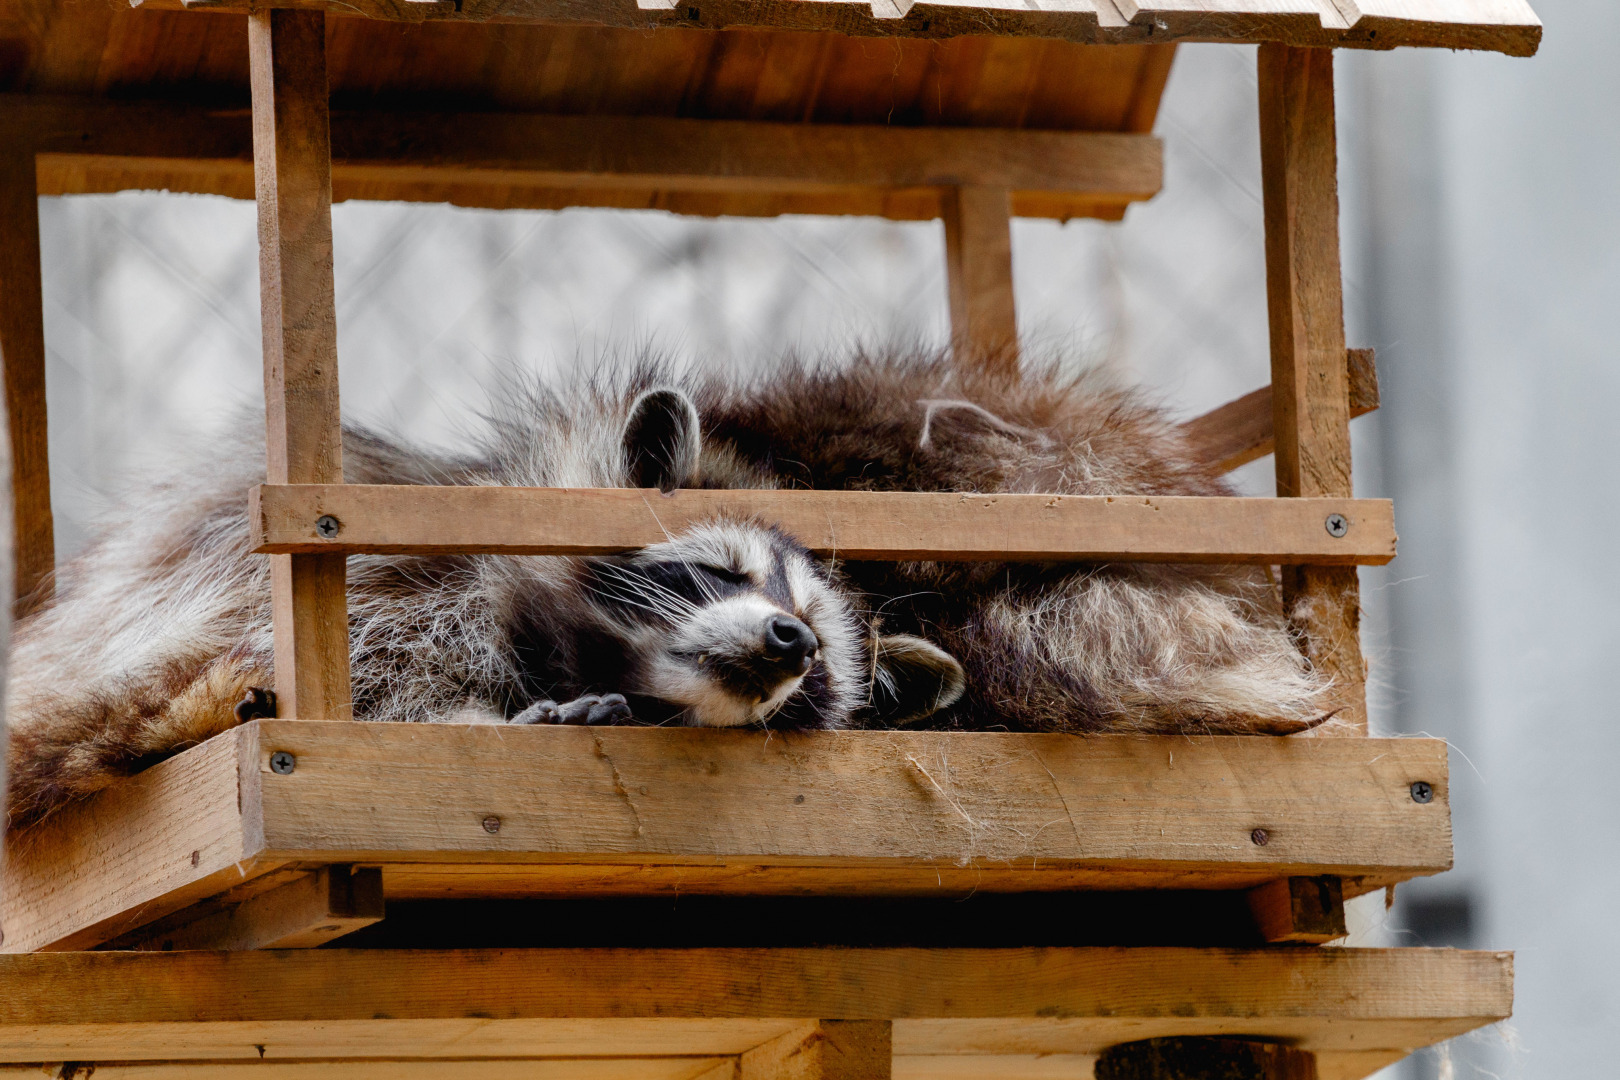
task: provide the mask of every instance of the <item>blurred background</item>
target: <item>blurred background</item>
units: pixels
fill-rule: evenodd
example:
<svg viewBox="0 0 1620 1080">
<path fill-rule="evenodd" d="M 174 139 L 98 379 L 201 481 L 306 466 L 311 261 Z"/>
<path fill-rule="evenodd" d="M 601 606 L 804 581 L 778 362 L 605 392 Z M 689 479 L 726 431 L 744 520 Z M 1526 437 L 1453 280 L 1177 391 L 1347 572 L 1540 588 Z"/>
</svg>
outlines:
<svg viewBox="0 0 1620 1080">
<path fill-rule="evenodd" d="M 1620 650 L 1620 561 L 1608 555 L 1620 530 L 1620 354 L 1613 316 L 1620 304 L 1620 71 L 1608 49 L 1620 36 L 1620 7 L 1604 0 L 1537 0 L 1548 34 L 1536 59 L 1422 51 L 1339 55 L 1340 166 L 1349 343 L 1376 348 L 1385 407 L 1354 422 L 1358 495 L 1395 498 L 1402 554 L 1390 567 L 1363 571 L 1366 651 L 1373 664 L 1375 730 L 1450 739 L 1457 869 L 1401 887 L 1391 913 L 1377 897 L 1357 909 L 1358 941 L 1518 950 L 1515 1020 L 1403 1062 L 1390 1078 L 1614 1076 L 1612 1042 L 1620 1027 L 1620 925 L 1606 913 L 1620 883 L 1619 711 L 1603 674 Z M 856 343 L 946 341 L 942 226 L 861 219 L 702 220 L 628 211 L 496 212 L 402 204 L 348 203 L 334 209 L 339 337 L 346 413 L 439 444 L 474 423 L 490 372 L 512 365 L 539 371 L 650 348 L 684 361 L 762 364 L 786 352 L 837 353 Z M 52 465 L 59 554 L 71 555 L 126 470 L 159 458 L 177 438 L 205 434 L 261 395 L 255 208 L 218 197 L 131 194 L 41 200 Z M 1254 50 L 1182 45 L 1156 127 L 1168 146 L 1165 192 L 1120 223 L 1016 221 L 1013 238 L 1020 326 L 1027 350 L 1111 368 L 1189 417 L 1268 382 Z M 1245 493 L 1271 493 L 1268 458 L 1237 474 Z"/>
</svg>

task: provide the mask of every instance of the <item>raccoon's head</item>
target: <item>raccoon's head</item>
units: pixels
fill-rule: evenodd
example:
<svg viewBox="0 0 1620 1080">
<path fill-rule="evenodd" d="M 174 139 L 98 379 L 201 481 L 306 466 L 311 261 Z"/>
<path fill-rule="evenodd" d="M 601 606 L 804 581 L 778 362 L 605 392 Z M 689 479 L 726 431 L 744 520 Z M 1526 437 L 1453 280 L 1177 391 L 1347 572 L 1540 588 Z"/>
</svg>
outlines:
<svg viewBox="0 0 1620 1080">
<path fill-rule="evenodd" d="M 898 723 L 953 704 L 963 689 L 962 668 L 951 656 L 922 639 L 900 635 L 873 640 L 847 588 L 803 546 L 776 528 L 757 521 L 720 520 L 692 527 L 666 541 L 624 556 L 581 560 L 586 595 L 615 640 L 626 693 L 640 719 L 706 726 L 846 727 L 857 713 L 863 722 Z M 699 457 L 700 430 L 696 409 L 683 393 L 660 389 L 643 395 L 633 404 L 624 434 L 626 462 L 633 485 L 671 491 L 693 478 Z"/>
</svg>

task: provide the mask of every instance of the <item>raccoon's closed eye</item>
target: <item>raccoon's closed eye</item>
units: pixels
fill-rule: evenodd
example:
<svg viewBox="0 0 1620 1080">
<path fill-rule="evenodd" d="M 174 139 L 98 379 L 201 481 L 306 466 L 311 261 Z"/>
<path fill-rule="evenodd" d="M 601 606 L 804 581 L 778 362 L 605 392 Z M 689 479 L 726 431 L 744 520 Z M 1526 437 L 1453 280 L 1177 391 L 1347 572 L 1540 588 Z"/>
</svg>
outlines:
<svg viewBox="0 0 1620 1080">
<path fill-rule="evenodd" d="M 748 575 L 726 567 L 708 564 L 699 564 L 699 569 L 725 583 L 737 585 L 746 585 L 752 582 Z"/>
</svg>

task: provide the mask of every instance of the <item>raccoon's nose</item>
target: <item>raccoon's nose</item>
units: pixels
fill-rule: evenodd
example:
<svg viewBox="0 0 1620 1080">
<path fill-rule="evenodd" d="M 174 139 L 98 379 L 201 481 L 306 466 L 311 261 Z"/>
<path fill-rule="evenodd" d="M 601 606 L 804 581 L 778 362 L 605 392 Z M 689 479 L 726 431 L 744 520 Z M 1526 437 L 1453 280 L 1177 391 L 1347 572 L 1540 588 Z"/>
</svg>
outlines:
<svg viewBox="0 0 1620 1080">
<path fill-rule="evenodd" d="M 800 620 L 784 615 L 775 615 L 766 620 L 763 643 L 766 657 L 794 674 L 803 674 L 809 670 L 812 658 L 819 646 L 819 642 L 812 630 Z"/>
</svg>

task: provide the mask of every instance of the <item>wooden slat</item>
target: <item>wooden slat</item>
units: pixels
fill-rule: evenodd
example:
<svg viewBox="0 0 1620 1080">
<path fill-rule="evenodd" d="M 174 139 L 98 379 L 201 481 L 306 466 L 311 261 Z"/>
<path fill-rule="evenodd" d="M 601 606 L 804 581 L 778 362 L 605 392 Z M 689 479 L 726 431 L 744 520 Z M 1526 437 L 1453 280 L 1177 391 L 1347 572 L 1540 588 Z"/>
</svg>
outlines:
<svg viewBox="0 0 1620 1080">
<path fill-rule="evenodd" d="M 1161 144 L 1152 135 L 971 128 L 920 128 L 637 117 L 581 117 L 488 113 L 337 112 L 332 115 L 333 184 L 337 197 L 430 199 L 510 205 L 525 191 L 585 205 L 680 194 L 696 212 L 734 212 L 747 206 L 885 212 L 908 218 L 943 214 L 942 191 L 956 184 L 990 185 L 1012 191 L 1018 208 L 1048 216 L 1110 213 L 1157 193 L 1162 179 Z M 251 189 L 249 121 L 241 112 L 172 103 L 130 102 L 43 95 L 0 95 L 0 114 L 35 131 L 50 192 L 156 185 L 242 196 Z"/>
<path fill-rule="evenodd" d="M 93 1063 L 93 1075 L 86 1064 L 74 1075 L 41 1072 L 39 1065 L 0 1067 L 0 1080 L 90 1080 L 92 1075 L 100 1080 L 731 1080 L 732 1058 L 719 1057 L 570 1058 L 447 1060 L 398 1060 L 237 1061 Z"/>
<path fill-rule="evenodd" d="M 1351 495 L 1350 419 L 1340 271 L 1333 63 L 1330 52 L 1270 44 L 1258 50 L 1259 97 L 1277 492 L 1279 496 L 1313 498 Z M 1284 566 L 1283 597 L 1312 665 L 1333 679 L 1337 715 L 1333 731 L 1366 734 L 1365 670 L 1359 642 L 1359 585 L 1354 569 L 1317 565 Z"/>
<path fill-rule="evenodd" d="M 1018 346 L 1011 247 L 1009 191 L 1004 187 L 964 185 L 947 189 L 943 207 L 948 295 L 953 353 L 956 364 L 1016 375 L 1018 368 Z"/>
<path fill-rule="evenodd" d="M 1506 1017 L 1511 1009 L 1511 954 L 1449 950 L 1296 949 L 722 950 L 486 950 L 458 952 L 326 949 L 229 953 L 61 953 L 0 957 L 0 1061 L 344 1058 L 348 1057 L 570 1057 L 610 1050 L 620 1056 L 737 1054 L 798 1026 L 794 1017 L 834 1015 L 850 1019 L 892 1019 L 895 1054 L 1095 1053 L 1113 1043 L 1162 1035 L 1233 1034 L 1287 1040 L 1303 1049 L 1372 1051 L 1418 1047 Z"/>
<path fill-rule="evenodd" d="M 330 209 L 331 187 L 323 14 L 280 10 L 255 13 L 248 20 L 253 100 L 253 139 L 258 208 L 269 479 L 283 483 L 341 483 L 343 478 Z M 344 558 L 339 554 L 279 556 L 272 559 L 276 690 L 282 710 L 312 719 L 342 719 L 352 714 Z"/>
<path fill-rule="evenodd" d="M 547 489 L 457 486 L 264 485 L 251 493 L 250 525 L 255 550 L 264 553 L 403 553 L 608 554 L 653 545 L 685 527 L 721 516 L 755 516 L 778 524 L 816 553 L 852 559 L 943 559 L 957 561 L 1072 560 L 1274 564 L 1292 562 L 1382 565 L 1396 554 L 1392 510 L 1387 500 L 991 495 L 897 492 L 682 490 L 668 496 L 640 489 Z M 1342 538 L 1329 534 L 1324 521 L 1336 512 L 1351 523 Z M 315 523 L 329 515 L 341 524 L 335 538 L 322 537 Z"/>
<path fill-rule="evenodd" d="M 54 567 L 54 542 L 49 473 L 39 228 L 32 132 L 10 115 L 0 115 L 0 361 L 4 382 L 4 405 L 8 416 L 11 502 L 11 528 L 8 540 L 14 563 L 13 589 L 3 599 L 21 616 L 50 597 Z"/>
<path fill-rule="evenodd" d="M 1273 403 L 1271 386 L 1266 386 L 1179 425 L 1179 430 L 1187 442 L 1189 451 L 1200 460 L 1213 464 L 1222 471 L 1230 471 L 1273 452 Z M 1350 416 L 1354 418 L 1378 409 L 1379 397 L 1373 349 L 1348 349 L 1346 353 Z"/>
<path fill-rule="evenodd" d="M 1444 743 L 1428 740 L 1082 737 L 996 733 L 848 732 L 773 733 L 703 729 L 506 727 L 276 720 L 247 724 L 145 772 L 14 837 L 1 920 L 8 950 L 89 947 L 265 874 L 277 885 L 299 865 L 381 865 L 388 897 L 619 895 L 678 893 L 935 895 L 1084 888 L 1243 888 L 1286 876 L 1338 875 L 1348 896 L 1449 867 L 1451 854 Z M 274 750 L 295 756 L 292 774 L 268 770 Z M 1408 791 L 1416 780 L 1433 785 L 1433 802 L 1416 804 Z"/>
<path fill-rule="evenodd" d="M 121 943 L 120 947 L 164 951 L 179 949 L 204 949 L 315 948 L 384 918 L 383 884 L 381 870 L 341 864 L 323 867 L 197 919 L 150 935 Z"/>
<path fill-rule="evenodd" d="M 887 1020 L 818 1020 L 806 1024 L 742 1054 L 738 1060 L 734 1080 L 890 1080 L 892 1073 L 892 1023 Z"/>
<path fill-rule="evenodd" d="M 1096 0 L 1033 8 L 1018 0 L 977 0 L 971 3 L 906 3 L 893 0 L 818 3 L 811 0 L 720 0 L 699 6 L 623 0 L 465 0 L 323 0 L 329 12 L 403 21 L 571 21 L 647 29 L 683 27 L 710 29 L 736 27 L 826 30 L 852 35 L 939 38 L 974 35 L 1051 37 L 1096 44 L 1142 44 L 1189 40 L 1281 42 L 1301 46 L 1397 47 L 1418 46 L 1492 50 L 1520 56 L 1534 55 L 1541 38 L 1541 24 L 1525 0 L 1265 0 L 1159 0 Z M 251 0 L 217 0 L 207 6 L 214 11 L 248 11 Z M 145 0 L 152 9 L 182 9 L 186 0 Z M 310 0 L 280 0 L 302 5 Z"/>
</svg>

